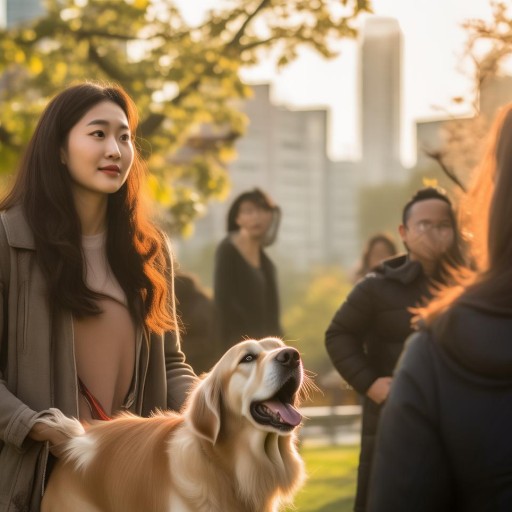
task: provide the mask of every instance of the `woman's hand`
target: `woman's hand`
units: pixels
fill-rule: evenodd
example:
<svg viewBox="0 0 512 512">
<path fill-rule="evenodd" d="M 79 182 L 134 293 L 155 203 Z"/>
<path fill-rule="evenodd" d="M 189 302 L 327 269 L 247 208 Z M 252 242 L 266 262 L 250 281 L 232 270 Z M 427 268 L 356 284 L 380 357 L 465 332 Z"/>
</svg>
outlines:
<svg viewBox="0 0 512 512">
<path fill-rule="evenodd" d="M 44 442 L 48 441 L 50 445 L 50 451 L 54 456 L 59 457 L 62 453 L 62 448 L 65 442 L 69 441 L 70 438 L 58 430 L 42 423 L 36 422 L 28 434 L 30 438 L 36 441 Z"/>
</svg>

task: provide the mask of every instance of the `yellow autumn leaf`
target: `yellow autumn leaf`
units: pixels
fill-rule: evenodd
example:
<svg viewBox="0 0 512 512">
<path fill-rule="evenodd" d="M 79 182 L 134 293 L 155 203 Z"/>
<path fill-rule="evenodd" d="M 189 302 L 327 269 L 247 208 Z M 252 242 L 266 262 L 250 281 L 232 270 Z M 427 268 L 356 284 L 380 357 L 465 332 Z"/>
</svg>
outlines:
<svg viewBox="0 0 512 512">
<path fill-rule="evenodd" d="M 29 60 L 28 65 L 29 70 L 32 74 L 36 75 L 40 74 L 43 70 L 44 66 L 42 60 L 38 57 L 34 55 L 32 55 Z"/>
<path fill-rule="evenodd" d="M 174 196 L 172 189 L 168 186 L 163 186 L 161 187 L 160 192 L 158 199 L 160 204 L 165 207 L 168 207 L 172 205 Z"/>
<path fill-rule="evenodd" d="M 63 81 L 66 75 L 68 69 L 67 64 L 61 61 L 56 63 L 54 68 L 53 75 L 54 82 L 57 83 Z"/>
<path fill-rule="evenodd" d="M 149 3 L 149 1 L 147 0 L 133 0 L 133 2 L 132 2 L 134 7 L 141 10 L 146 9 Z"/>
<path fill-rule="evenodd" d="M 25 53 L 21 50 L 17 50 L 14 55 L 14 62 L 20 64 L 25 62 Z"/>
<path fill-rule="evenodd" d="M 424 177 L 422 180 L 423 186 L 426 187 L 432 187 L 434 188 L 438 186 L 438 180 L 434 178 L 432 179 L 431 179 Z"/>
<path fill-rule="evenodd" d="M 194 226 L 192 223 L 188 223 L 184 225 L 181 231 L 181 234 L 183 238 L 187 239 L 191 237 L 194 233 Z"/>
</svg>

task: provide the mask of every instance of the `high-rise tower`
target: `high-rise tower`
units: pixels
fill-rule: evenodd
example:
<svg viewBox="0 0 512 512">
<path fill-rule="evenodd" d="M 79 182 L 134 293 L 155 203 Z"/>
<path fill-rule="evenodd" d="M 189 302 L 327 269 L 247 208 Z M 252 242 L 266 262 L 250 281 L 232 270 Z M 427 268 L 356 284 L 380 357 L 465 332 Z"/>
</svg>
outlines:
<svg viewBox="0 0 512 512">
<path fill-rule="evenodd" d="M 366 19 L 360 35 L 360 76 L 362 135 L 362 166 L 361 185 L 377 185 L 385 183 L 403 181 L 405 177 L 400 161 L 401 84 L 402 35 L 397 19 L 373 16 Z"/>
<path fill-rule="evenodd" d="M 19 24 L 32 19 L 44 13 L 43 0 L 0 0 L 0 8 L 3 12 L 0 16 L 0 22 L 4 22 L 7 27 Z"/>
</svg>

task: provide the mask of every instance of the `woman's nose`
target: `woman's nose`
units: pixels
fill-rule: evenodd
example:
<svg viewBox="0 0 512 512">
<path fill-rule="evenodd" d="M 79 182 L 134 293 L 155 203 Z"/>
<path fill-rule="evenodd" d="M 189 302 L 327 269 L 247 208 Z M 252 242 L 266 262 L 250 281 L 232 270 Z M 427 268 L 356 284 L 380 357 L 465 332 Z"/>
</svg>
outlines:
<svg viewBox="0 0 512 512">
<path fill-rule="evenodd" d="M 116 141 L 112 140 L 109 144 L 106 155 L 109 158 L 113 158 L 115 159 L 120 158 L 121 154 L 119 147 Z"/>
</svg>

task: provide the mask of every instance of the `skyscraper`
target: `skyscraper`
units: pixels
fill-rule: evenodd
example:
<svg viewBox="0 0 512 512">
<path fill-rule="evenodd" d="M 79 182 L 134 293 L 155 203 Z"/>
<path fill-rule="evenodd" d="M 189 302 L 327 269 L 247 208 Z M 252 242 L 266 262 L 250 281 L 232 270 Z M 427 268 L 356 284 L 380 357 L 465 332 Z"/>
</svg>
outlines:
<svg viewBox="0 0 512 512">
<path fill-rule="evenodd" d="M 9 27 L 32 19 L 40 15 L 44 12 L 44 8 L 42 0 L 0 0 L 0 8 L 3 12 L 4 23 Z M 2 19 L 2 15 L 0 15 L 0 23 Z"/>
<path fill-rule="evenodd" d="M 386 183 L 404 181 L 406 176 L 400 163 L 400 132 L 401 110 L 401 69 L 402 35 L 397 19 L 373 16 L 367 18 L 360 35 L 360 77 L 362 132 L 362 158 L 361 185 L 378 185 Z"/>
</svg>

